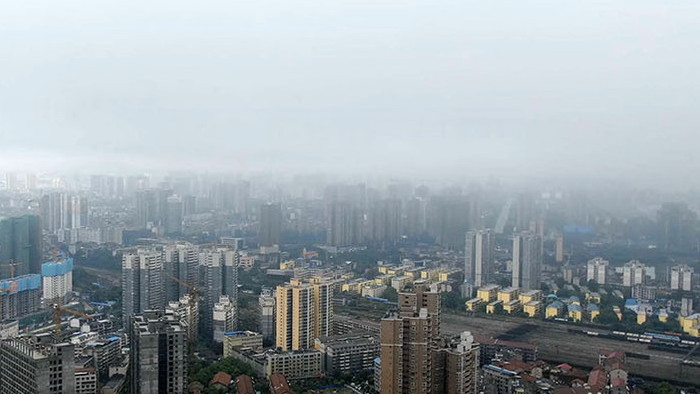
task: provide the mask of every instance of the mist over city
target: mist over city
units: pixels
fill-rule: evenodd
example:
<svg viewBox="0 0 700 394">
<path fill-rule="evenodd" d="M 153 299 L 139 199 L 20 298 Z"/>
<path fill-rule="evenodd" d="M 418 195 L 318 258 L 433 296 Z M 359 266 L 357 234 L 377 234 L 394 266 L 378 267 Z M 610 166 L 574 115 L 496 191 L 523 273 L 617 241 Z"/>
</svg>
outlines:
<svg viewBox="0 0 700 394">
<path fill-rule="evenodd" d="M 700 290 L 700 187 L 699 132 L 700 4 L 691 1 L 417 0 L 336 1 L 298 0 L 227 1 L 35 1 L 0 3 L 0 394 L 34 393 L 131 394 L 165 393 L 556 394 L 697 393 L 700 385 L 700 309 L 694 299 Z"/>
</svg>

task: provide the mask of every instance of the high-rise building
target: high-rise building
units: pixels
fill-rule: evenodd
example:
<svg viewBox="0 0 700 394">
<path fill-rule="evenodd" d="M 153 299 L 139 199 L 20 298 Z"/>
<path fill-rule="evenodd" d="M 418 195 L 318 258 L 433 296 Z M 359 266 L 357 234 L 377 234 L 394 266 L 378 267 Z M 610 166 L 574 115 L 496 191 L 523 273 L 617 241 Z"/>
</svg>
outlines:
<svg viewBox="0 0 700 394">
<path fill-rule="evenodd" d="M 381 320 L 381 381 L 379 385 L 382 394 L 422 393 L 435 394 L 476 393 L 479 351 L 470 333 L 465 332 L 456 340 L 448 340 L 440 337 L 440 294 L 423 286 L 417 286 L 412 293 L 399 293 L 399 312 Z"/>
<path fill-rule="evenodd" d="M 697 224 L 698 217 L 696 213 L 688 207 L 686 203 L 677 202 L 675 203 L 664 203 L 657 213 L 657 219 L 660 246 L 665 250 L 694 250 L 697 246 L 698 232 L 696 222 Z"/>
<path fill-rule="evenodd" d="M 361 227 L 361 223 L 357 209 L 347 202 L 335 201 L 329 205 L 327 233 L 327 243 L 332 246 L 340 247 L 347 246 L 351 246 L 360 243 L 362 234 Z"/>
<path fill-rule="evenodd" d="M 0 280 L 0 290 L 5 290 L 0 293 L 1 312 L 0 323 L 6 319 L 16 319 L 35 312 L 41 309 L 41 298 L 42 294 L 41 287 L 41 276 L 38 274 L 30 274 L 4 280 Z"/>
<path fill-rule="evenodd" d="M 560 235 L 556 238 L 555 245 L 555 261 L 558 263 L 563 263 L 564 261 L 564 239 L 562 235 Z"/>
<path fill-rule="evenodd" d="M 228 296 L 236 309 L 237 307 L 237 271 L 239 255 L 237 251 L 232 250 L 225 248 L 216 248 L 218 249 L 206 250 L 201 251 L 199 257 L 202 274 L 202 282 L 203 302 L 204 310 L 209 312 L 202 318 L 205 333 L 213 333 L 212 318 L 212 310 L 222 295 Z"/>
<path fill-rule="evenodd" d="M 70 228 L 74 229 L 88 227 L 88 214 L 89 216 L 88 202 L 87 198 L 78 196 L 71 196 L 70 201 Z"/>
<path fill-rule="evenodd" d="M 140 249 L 135 252 L 125 253 L 122 259 L 122 286 L 123 292 L 122 299 L 123 317 L 128 326 L 131 315 L 139 314 L 146 310 L 160 310 L 164 308 L 165 304 L 163 289 L 163 269 L 162 256 L 161 251 L 145 249 Z"/>
<path fill-rule="evenodd" d="M 276 345 L 284 351 L 308 349 L 313 348 L 315 339 L 332 334 L 333 318 L 333 285 L 319 278 L 315 278 L 309 283 L 303 283 L 299 281 L 293 280 L 288 284 L 277 287 L 276 298 L 277 315 L 276 322 Z"/>
<path fill-rule="evenodd" d="M 259 297 L 259 304 L 261 313 L 260 322 L 260 332 L 265 339 L 270 340 L 275 340 L 275 324 L 276 310 L 275 305 L 276 301 L 272 289 L 263 289 Z"/>
<path fill-rule="evenodd" d="M 417 238 L 422 236 L 425 234 L 426 226 L 426 210 L 427 206 L 425 200 L 417 197 L 408 201 L 406 207 L 406 235 L 411 238 Z"/>
<path fill-rule="evenodd" d="M 636 260 L 634 260 L 627 263 L 623 266 L 623 286 L 630 287 L 636 285 L 645 283 L 646 275 L 646 269 L 645 265 L 640 262 Z"/>
<path fill-rule="evenodd" d="M 540 290 L 541 265 L 543 256 L 541 238 L 528 230 L 515 235 L 513 239 L 512 276 L 512 287 L 527 290 Z"/>
<path fill-rule="evenodd" d="M 150 310 L 138 315 L 133 316 L 129 333 L 130 345 L 131 392 L 136 394 L 157 393 L 186 393 L 188 384 L 187 331 L 181 324 L 177 316 L 160 311 Z"/>
<path fill-rule="evenodd" d="M 469 231 L 475 228 L 474 224 L 479 222 L 479 209 L 475 199 L 470 199 L 460 196 L 442 196 L 440 197 L 432 197 L 428 206 L 427 224 L 429 235 L 433 237 L 437 243 L 455 250 L 461 250 L 465 247 L 464 243 L 465 239 L 464 234 Z"/>
<path fill-rule="evenodd" d="M 0 393 L 4 394 L 27 393 L 39 394 L 60 393 L 71 394 L 76 392 L 74 350 L 74 346 L 69 343 L 53 343 L 53 338 L 50 336 L 20 337 L 0 341 Z"/>
<path fill-rule="evenodd" d="M 401 200 L 387 199 L 375 203 L 372 208 L 369 215 L 368 231 L 366 235 L 367 241 L 378 242 L 386 242 L 390 243 L 397 242 L 402 235 L 401 210 Z"/>
<path fill-rule="evenodd" d="M 42 245 L 42 237 L 39 216 L 29 215 L 24 216 L 8 218 L 0 221 L 0 278 L 6 278 L 23 275 L 29 273 L 41 273 Z"/>
<path fill-rule="evenodd" d="M 236 306 L 227 295 L 221 295 L 219 301 L 214 306 L 212 311 L 213 329 L 213 339 L 215 342 L 222 343 L 224 342 L 225 334 L 235 331 L 237 319 L 237 313 Z"/>
<path fill-rule="evenodd" d="M 165 233 L 168 234 L 174 234 L 181 233 L 182 229 L 183 213 L 183 202 L 181 197 L 174 195 L 167 198 Z"/>
<path fill-rule="evenodd" d="M 171 278 L 175 278 L 191 286 L 197 286 L 199 277 L 199 251 L 197 247 L 189 244 L 177 244 L 175 245 L 168 245 L 163 248 L 162 255 L 164 278 L 164 296 L 165 302 L 173 301 L 177 300 L 189 292 L 189 289 Z"/>
<path fill-rule="evenodd" d="M 73 284 L 72 280 L 73 262 L 72 258 L 65 259 L 61 257 L 57 257 L 56 261 L 52 261 L 42 264 L 43 296 L 45 302 L 52 303 L 62 303 L 66 302 L 72 292 Z"/>
<path fill-rule="evenodd" d="M 381 376 L 381 389 L 383 394 L 414 393 L 432 393 L 432 364 L 431 345 L 439 338 L 440 330 L 440 295 L 421 286 L 417 288 L 415 293 L 399 293 L 399 313 L 381 320 L 381 357 L 382 361 Z"/>
<path fill-rule="evenodd" d="M 686 265 L 677 265 L 672 267 L 671 272 L 671 290 L 692 291 L 692 285 L 694 272 L 693 268 Z"/>
<path fill-rule="evenodd" d="M 260 246 L 266 247 L 281 246 L 282 211 L 280 203 L 270 203 L 268 204 L 264 204 L 260 206 Z"/>
<path fill-rule="evenodd" d="M 64 229 L 82 228 L 88 226 L 88 218 L 89 210 L 87 198 L 60 192 L 43 195 L 41 202 L 41 214 L 43 227 L 51 233 L 55 233 L 59 230 Z"/>
<path fill-rule="evenodd" d="M 194 297 L 194 303 L 190 302 L 192 295 L 188 294 L 184 294 L 179 300 L 169 302 L 165 309 L 165 314 L 171 314 L 176 317 L 182 327 L 186 330 L 189 343 L 194 346 L 196 345 L 199 331 L 199 301 Z"/>
<path fill-rule="evenodd" d="M 469 289 L 468 293 L 470 297 L 474 289 L 489 283 L 489 278 L 492 273 L 494 240 L 492 231 L 488 229 L 484 230 L 474 231 L 467 232 L 465 242 L 465 252 L 464 279 L 465 284 Z"/>
<path fill-rule="evenodd" d="M 137 190 L 135 194 L 136 211 L 136 215 L 134 223 L 135 228 L 140 229 L 147 229 L 157 225 L 158 214 L 156 193 L 152 190 Z"/>
<path fill-rule="evenodd" d="M 599 257 L 595 258 L 587 262 L 587 281 L 593 280 L 597 283 L 603 285 L 607 283 L 607 274 L 609 262 Z"/>
<path fill-rule="evenodd" d="M 472 335 L 469 331 L 460 333 L 459 338 L 452 341 L 447 342 L 444 347 L 437 350 L 433 350 L 433 364 L 432 368 L 433 378 L 433 393 L 456 394 L 460 394 L 467 393 L 476 394 L 478 385 L 479 351 L 479 345 L 475 343 Z"/>
</svg>

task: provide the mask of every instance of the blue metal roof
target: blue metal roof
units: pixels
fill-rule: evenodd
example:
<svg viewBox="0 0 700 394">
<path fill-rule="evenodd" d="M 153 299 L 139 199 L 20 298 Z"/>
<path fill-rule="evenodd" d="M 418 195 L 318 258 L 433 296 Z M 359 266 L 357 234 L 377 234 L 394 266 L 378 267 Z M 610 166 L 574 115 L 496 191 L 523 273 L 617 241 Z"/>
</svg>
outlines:
<svg viewBox="0 0 700 394">
<path fill-rule="evenodd" d="M 73 270 L 73 259 L 71 258 L 65 259 L 67 260 L 59 261 L 49 262 L 42 264 L 42 275 L 48 277 L 62 276 Z"/>
</svg>

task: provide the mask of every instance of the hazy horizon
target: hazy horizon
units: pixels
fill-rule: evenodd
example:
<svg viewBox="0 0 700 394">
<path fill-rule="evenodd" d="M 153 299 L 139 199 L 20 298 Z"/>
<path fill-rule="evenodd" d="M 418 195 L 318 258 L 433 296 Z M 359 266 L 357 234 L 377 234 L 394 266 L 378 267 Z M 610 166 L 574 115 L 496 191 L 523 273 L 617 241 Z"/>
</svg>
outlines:
<svg viewBox="0 0 700 394">
<path fill-rule="evenodd" d="M 632 184 L 695 187 L 700 161 L 695 158 L 700 139 L 700 115 L 693 106 L 700 98 L 700 85 L 694 71 L 700 66 L 700 4 L 677 1 L 562 2 L 558 1 L 372 1 L 356 2 L 295 0 L 251 2 L 99 1 L 30 2 L 10 2 L 0 6 L 0 171 L 71 171 L 89 173 L 188 170 L 200 172 L 369 173 L 449 177 L 489 176 L 622 179 Z"/>
</svg>

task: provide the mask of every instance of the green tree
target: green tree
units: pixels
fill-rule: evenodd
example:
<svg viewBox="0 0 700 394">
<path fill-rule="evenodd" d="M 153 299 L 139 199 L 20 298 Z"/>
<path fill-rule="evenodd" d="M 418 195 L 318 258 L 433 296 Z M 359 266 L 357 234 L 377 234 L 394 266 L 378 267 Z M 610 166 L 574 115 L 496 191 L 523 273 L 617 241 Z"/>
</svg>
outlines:
<svg viewBox="0 0 700 394">
<path fill-rule="evenodd" d="M 397 302 L 398 300 L 398 293 L 395 288 L 394 288 L 390 286 L 384 290 L 382 294 L 382 298 L 384 298 L 390 301 L 391 302 Z"/>
<path fill-rule="evenodd" d="M 456 310 L 462 310 L 465 304 L 465 300 L 461 297 L 461 295 L 456 292 L 452 291 L 453 292 L 444 292 L 441 296 L 442 300 L 442 304 L 444 308 Z"/>
<path fill-rule="evenodd" d="M 620 324 L 620 321 L 615 313 L 610 309 L 603 309 L 600 313 L 594 320 L 596 322 L 602 324 L 611 326 Z"/>
<path fill-rule="evenodd" d="M 591 279 L 587 281 L 587 287 L 593 292 L 597 292 L 599 289 L 599 285 L 595 280 Z"/>
<path fill-rule="evenodd" d="M 655 394 L 675 394 L 676 390 L 674 389 L 672 385 L 667 382 L 662 382 L 657 386 L 653 392 Z"/>
</svg>

